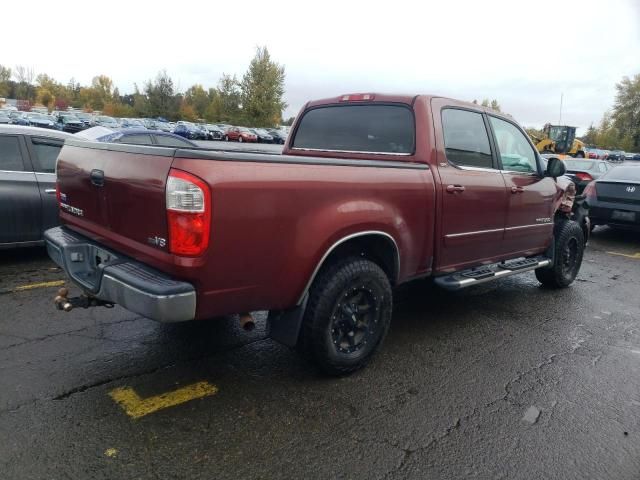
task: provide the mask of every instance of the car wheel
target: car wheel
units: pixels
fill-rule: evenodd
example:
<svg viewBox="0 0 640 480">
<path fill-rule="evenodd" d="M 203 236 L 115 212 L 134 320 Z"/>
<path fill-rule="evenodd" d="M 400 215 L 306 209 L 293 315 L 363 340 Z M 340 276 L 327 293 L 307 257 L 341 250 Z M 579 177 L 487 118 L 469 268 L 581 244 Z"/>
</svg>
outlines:
<svg viewBox="0 0 640 480">
<path fill-rule="evenodd" d="M 576 153 L 575 158 L 585 158 L 584 152 L 580 151 Z"/>
<path fill-rule="evenodd" d="M 243 142 L 242 136 L 239 136 L 238 138 L 238 142 L 241 143 Z"/>
<path fill-rule="evenodd" d="M 298 350 L 326 373 L 332 375 L 344 375 L 355 371 L 365 366 L 382 343 L 387 333 L 392 318 L 392 292 L 390 282 L 383 270 L 375 263 L 369 260 L 357 257 L 349 257 L 328 266 L 320 272 L 311 287 L 298 342 Z"/>
<path fill-rule="evenodd" d="M 553 264 L 549 267 L 542 268 L 535 270 L 536 278 L 545 286 L 552 288 L 564 288 L 569 286 L 575 279 L 580 269 L 583 257 L 584 249 L 584 234 L 582 229 L 577 222 L 569 220 L 562 220 L 555 226 L 554 233 L 555 251 Z"/>
<path fill-rule="evenodd" d="M 224 137 L 224 141 L 228 142 L 229 140 L 229 138 L 226 134 Z"/>
</svg>

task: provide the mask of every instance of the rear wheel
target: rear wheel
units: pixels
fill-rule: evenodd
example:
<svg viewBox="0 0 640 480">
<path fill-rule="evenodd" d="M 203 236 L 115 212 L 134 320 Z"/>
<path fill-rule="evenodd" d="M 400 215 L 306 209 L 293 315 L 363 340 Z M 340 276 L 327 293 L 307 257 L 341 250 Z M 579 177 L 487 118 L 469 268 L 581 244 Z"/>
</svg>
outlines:
<svg viewBox="0 0 640 480">
<path fill-rule="evenodd" d="M 324 372 L 331 375 L 342 375 L 350 373 L 365 366 L 382 342 L 389 328 L 392 312 L 392 294 L 390 282 L 383 270 L 374 262 L 356 257 L 349 257 L 327 267 L 320 272 L 311 287 L 309 299 L 303 320 L 298 346 L 301 353 L 312 361 Z"/>
<path fill-rule="evenodd" d="M 582 229 L 578 223 L 570 220 L 563 220 L 556 225 L 554 233 L 555 249 L 554 262 L 552 266 L 538 269 L 535 271 L 536 277 L 540 283 L 548 287 L 555 288 L 561 288 L 568 287 L 575 279 L 579 271 L 582 262 L 584 249 L 584 234 Z"/>
<path fill-rule="evenodd" d="M 229 138 L 226 134 L 224 137 L 224 141 L 228 142 L 229 140 Z"/>
<path fill-rule="evenodd" d="M 239 136 L 238 138 L 238 142 L 241 143 L 243 142 L 242 136 Z"/>
</svg>

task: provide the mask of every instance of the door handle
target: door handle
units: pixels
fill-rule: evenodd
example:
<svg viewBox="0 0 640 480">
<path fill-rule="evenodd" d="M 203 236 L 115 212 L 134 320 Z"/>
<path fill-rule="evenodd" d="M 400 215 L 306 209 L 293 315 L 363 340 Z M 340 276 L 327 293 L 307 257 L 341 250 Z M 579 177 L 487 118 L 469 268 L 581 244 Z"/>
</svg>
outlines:
<svg viewBox="0 0 640 480">
<path fill-rule="evenodd" d="M 91 183 L 95 186 L 101 187 L 104 186 L 104 172 L 101 170 L 95 169 L 91 171 L 90 176 Z"/>
<path fill-rule="evenodd" d="M 446 187 L 446 191 L 449 193 L 463 192 L 465 191 L 465 187 L 460 185 L 449 185 Z"/>
<path fill-rule="evenodd" d="M 515 194 L 518 193 L 523 193 L 525 188 L 517 186 L 512 186 L 511 189 L 511 193 Z"/>
<path fill-rule="evenodd" d="M 45 189 L 45 193 L 48 194 L 56 194 L 56 189 Z"/>
</svg>

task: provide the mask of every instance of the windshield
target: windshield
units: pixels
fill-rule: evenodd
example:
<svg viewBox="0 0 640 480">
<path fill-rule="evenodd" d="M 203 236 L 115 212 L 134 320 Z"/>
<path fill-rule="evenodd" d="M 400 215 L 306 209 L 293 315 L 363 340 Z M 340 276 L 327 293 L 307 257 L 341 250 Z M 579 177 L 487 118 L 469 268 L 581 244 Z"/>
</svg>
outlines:
<svg viewBox="0 0 640 480">
<path fill-rule="evenodd" d="M 97 119 L 98 121 L 106 123 L 115 123 L 115 119 L 111 117 L 105 116 L 99 116 Z"/>
<path fill-rule="evenodd" d="M 557 142 L 559 141 L 563 141 L 567 139 L 567 131 L 566 127 L 556 126 L 554 126 L 550 128 L 549 138 Z"/>
<path fill-rule="evenodd" d="M 37 113 L 31 113 L 27 114 L 27 117 L 31 119 L 45 120 L 49 120 L 45 115 Z"/>
<path fill-rule="evenodd" d="M 254 133 L 249 130 L 249 129 L 245 127 L 241 127 L 239 130 L 242 132 L 249 133 Z"/>
<path fill-rule="evenodd" d="M 604 178 L 607 180 L 621 181 L 640 182 L 640 166 L 619 166 L 612 169 Z"/>
</svg>

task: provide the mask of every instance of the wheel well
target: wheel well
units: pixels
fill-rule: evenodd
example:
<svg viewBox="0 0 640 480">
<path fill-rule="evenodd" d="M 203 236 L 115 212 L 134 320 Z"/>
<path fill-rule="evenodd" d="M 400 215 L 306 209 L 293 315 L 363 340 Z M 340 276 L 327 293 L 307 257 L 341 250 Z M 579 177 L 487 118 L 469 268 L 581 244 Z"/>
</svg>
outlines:
<svg viewBox="0 0 640 480">
<path fill-rule="evenodd" d="M 382 268 L 392 285 L 396 283 L 399 271 L 399 255 L 396 244 L 391 238 L 381 234 L 373 233 L 351 238 L 339 244 L 332 249 L 329 254 L 322 263 L 321 268 L 323 268 L 342 258 L 350 256 L 361 256 L 374 262 Z"/>
</svg>

